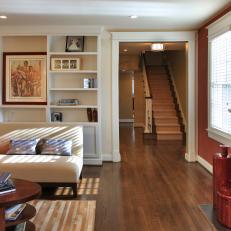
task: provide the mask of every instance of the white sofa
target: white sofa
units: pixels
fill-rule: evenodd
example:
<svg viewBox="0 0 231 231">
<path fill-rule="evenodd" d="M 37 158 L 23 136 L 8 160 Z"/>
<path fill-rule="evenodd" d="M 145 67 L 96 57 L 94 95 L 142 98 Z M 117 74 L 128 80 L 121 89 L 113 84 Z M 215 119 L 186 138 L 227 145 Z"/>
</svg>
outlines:
<svg viewBox="0 0 231 231">
<path fill-rule="evenodd" d="M 0 153 L 0 172 L 4 171 L 11 172 L 13 177 L 37 182 L 43 185 L 67 186 L 71 186 L 76 197 L 77 195 L 77 182 L 83 176 L 81 175 L 83 164 L 83 129 L 79 126 L 51 125 L 46 124 L 32 125 L 24 125 L 14 124 L 10 125 L 0 125 Z M 72 156 L 44 155 L 7 155 L 5 154 L 8 148 L 10 139 L 28 139 L 30 138 L 36 138 L 71 139 L 73 143 L 72 150 Z"/>
</svg>

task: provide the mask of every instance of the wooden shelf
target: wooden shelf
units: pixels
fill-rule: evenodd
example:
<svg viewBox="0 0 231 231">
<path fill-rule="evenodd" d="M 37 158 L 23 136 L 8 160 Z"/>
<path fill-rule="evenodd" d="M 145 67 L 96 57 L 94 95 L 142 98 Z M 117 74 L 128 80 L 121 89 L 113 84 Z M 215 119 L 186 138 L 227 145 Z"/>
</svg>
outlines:
<svg viewBox="0 0 231 231">
<path fill-rule="evenodd" d="M 48 55 L 55 55 L 59 56 L 57 55 L 64 56 L 76 56 L 91 55 L 96 55 L 99 53 L 97 52 L 48 52 Z"/>
<path fill-rule="evenodd" d="M 83 105 L 69 106 L 64 106 L 54 105 L 50 105 L 50 108 L 59 108 L 74 109 L 81 109 L 92 108 L 96 108 L 99 106 L 95 105 Z"/>
<path fill-rule="evenodd" d="M 60 71 L 56 71 L 50 70 L 49 73 L 63 74 L 64 73 L 68 74 L 69 73 L 87 73 L 85 74 L 97 73 L 97 70 L 80 70 L 72 71 L 74 70 L 66 71 L 68 70 Z"/>
<path fill-rule="evenodd" d="M 63 121 L 65 122 L 50 122 L 51 124 L 58 125 L 69 125 L 84 126 L 91 126 L 95 127 L 93 126 L 98 126 L 98 122 L 67 122 Z"/>
<path fill-rule="evenodd" d="M 51 88 L 48 90 L 53 91 L 96 91 L 99 89 L 97 88 Z"/>
</svg>

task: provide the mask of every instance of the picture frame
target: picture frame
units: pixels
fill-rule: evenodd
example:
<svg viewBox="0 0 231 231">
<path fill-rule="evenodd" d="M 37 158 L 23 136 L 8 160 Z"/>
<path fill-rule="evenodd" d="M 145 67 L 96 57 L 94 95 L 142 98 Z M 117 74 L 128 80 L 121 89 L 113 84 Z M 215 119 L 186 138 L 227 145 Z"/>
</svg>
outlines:
<svg viewBox="0 0 231 231">
<path fill-rule="evenodd" d="M 51 121 L 54 122 L 62 122 L 63 121 L 63 117 L 62 112 L 52 112 L 51 115 Z"/>
<path fill-rule="evenodd" d="M 66 39 L 66 52 L 83 52 L 84 50 L 84 36 L 67 36 Z"/>
<path fill-rule="evenodd" d="M 51 70 L 54 71 L 64 71 L 62 72 L 69 71 L 76 71 L 80 70 L 80 58 L 62 58 L 52 57 L 51 60 Z"/>
<path fill-rule="evenodd" d="M 47 61 L 47 52 L 3 52 L 3 74 L 2 97 L 2 103 L 15 105 L 19 104 L 24 105 L 47 105 L 47 73 L 46 69 Z"/>
</svg>

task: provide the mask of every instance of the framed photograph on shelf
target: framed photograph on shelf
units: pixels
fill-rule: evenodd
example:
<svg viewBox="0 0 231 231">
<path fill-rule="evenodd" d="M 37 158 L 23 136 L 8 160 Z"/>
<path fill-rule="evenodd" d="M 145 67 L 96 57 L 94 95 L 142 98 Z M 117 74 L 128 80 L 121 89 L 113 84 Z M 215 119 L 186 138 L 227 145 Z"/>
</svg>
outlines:
<svg viewBox="0 0 231 231">
<path fill-rule="evenodd" d="M 52 112 L 51 115 L 51 121 L 54 122 L 62 122 L 62 113 L 60 112 Z"/>
<path fill-rule="evenodd" d="M 66 39 L 66 52 L 83 52 L 84 48 L 84 36 L 67 36 Z"/>
<path fill-rule="evenodd" d="M 3 84 L 2 88 L 3 98 L 3 104 L 9 104 L 34 105 L 38 104 L 47 105 L 47 89 L 46 56 L 46 52 L 10 52 L 8 53 L 3 53 Z"/>
<path fill-rule="evenodd" d="M 80 58 L 57 58 L 52 57 L 51 60 L 51 70 L 56 71 L 71 71 L 80 70 Z"/>
</svg>

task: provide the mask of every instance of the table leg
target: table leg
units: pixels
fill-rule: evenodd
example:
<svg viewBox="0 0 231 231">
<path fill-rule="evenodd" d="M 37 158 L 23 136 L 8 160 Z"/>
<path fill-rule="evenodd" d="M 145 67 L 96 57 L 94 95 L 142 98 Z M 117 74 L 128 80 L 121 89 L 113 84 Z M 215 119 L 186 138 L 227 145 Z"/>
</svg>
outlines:
<svg viewBox="0 0 231 231">
<path fill-rule="evenodd" d="M 0 208 L 0 230 L 2 230 L 0 231 L 5 230 L 5 209 L 1 207 Z"/>
</svg>

